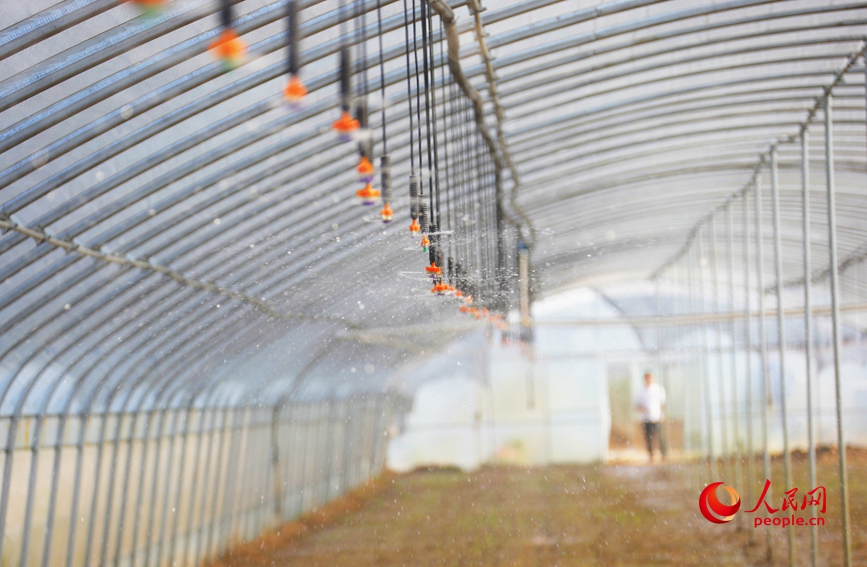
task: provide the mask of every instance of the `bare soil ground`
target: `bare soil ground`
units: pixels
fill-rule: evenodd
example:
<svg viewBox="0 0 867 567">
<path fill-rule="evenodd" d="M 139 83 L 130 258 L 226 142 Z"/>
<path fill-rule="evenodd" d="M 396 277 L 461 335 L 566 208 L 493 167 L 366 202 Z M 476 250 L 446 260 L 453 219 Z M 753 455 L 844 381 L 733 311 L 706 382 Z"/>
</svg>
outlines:
<svg viewBox="0 0 867 567">
<path fill-rule="evenodd" d="M 238 548 L 220 560 L 219 567 L 285 566 L 302 567 L 381 567 L 458 566 L 477 567 L 701 565 L 787 565 L 786 534 L 782 528 L 771 528 L 773 554 L 768 564 L 765 530 L 752 528 L 753 515 L 741 513 L 728 525 L 714 525 L 702 518 L 697 508 L 698 494 L 708 480 L 706 465 L 665 464 L 655 465 L 550 466 L 545 468 L 487 467 L 473 473 L 436 469 L 399 476 L 388 474 L 303 519 Z M 829 489 L 825 528 L 820 528 L 820 566 L 842 566 L 839 494 L 837 490 L 836 453 L 825 450 L 819 456 L 819 480 Z M 854 565 L 867 565 L 867 450 L 848 451 Z M 742 467 L 743 480 L 736 482 L 731 462 L 718 475 L 741 490 L 744 510 L 754 507 L 759 492 L 747 501 L 745 462 Z M 796 565 L 809 565 L 809 528 L 794 528 Z M 794 485 L 808 492 L 806 457 L 794 454 Z M 783 485 L 782 460 L 775 460 L 773 464 L 774 507 L 779 506 Z M 763 483 L 760 461 L 756 461 L 757 482 Z"/>
</svg>

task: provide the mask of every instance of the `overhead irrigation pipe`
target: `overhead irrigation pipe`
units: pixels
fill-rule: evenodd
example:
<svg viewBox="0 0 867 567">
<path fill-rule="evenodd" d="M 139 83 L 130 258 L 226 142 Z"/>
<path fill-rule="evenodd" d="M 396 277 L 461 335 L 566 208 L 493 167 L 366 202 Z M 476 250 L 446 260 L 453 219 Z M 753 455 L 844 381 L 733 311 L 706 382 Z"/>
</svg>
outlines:
<svg viewBox="0 0 867 567">
<path fill-rule="evenodd" d="M 512 177 L 513 186 L 509 201 L 511 208 L 521 217 L 529 233 L 529 244 L 535 243 L 535 230 L 531 222 L 516 201 L 517 194 L 520 184 L 520 177 L 502 132 L 502 122 L 504 115 L 498 100 L 492 96 L 497 119 L 499 140 L 495 140 L 488 129 L 485 119 L 484 102 L 481 95 L 472 85 L 464 73 L 460 61 L 460 39 L 453 10 L 442 0 L 428 0 L 431 7 L 437 13 L 444 25 L 448 48 L 448 63 L 450 71 L 455 81 L 464 93 L 472 102 L 477 128 L 482 136 L 497 167 L 497 193 L 502 199 L 502 179 L 500 173 L 503 169 L 508 169 Z M 477 6 L 477 0 L 471 0 L 471 6 L 477 20 L 476 28 L 483 59 L 488 70 L 487 77 L 492 94 L 496 93 L 493 70 L 481 30 L 481 22 L 478 15 L 480 10 Z M 522 240 L 527 242 L 520 222 L 507 215 L 508 220 L 516 227 Z"/>
</svg>

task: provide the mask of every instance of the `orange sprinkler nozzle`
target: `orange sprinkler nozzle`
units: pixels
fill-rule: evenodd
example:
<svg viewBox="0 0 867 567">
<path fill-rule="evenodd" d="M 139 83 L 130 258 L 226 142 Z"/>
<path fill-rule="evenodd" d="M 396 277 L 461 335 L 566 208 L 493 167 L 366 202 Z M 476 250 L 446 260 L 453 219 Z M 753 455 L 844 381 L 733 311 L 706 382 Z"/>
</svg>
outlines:
<svg viewBox="0 0 867 567">
<path fill-rule="evenodd" d="M 456 290 L 455 293 L 455 297 L 459 298 L 459 299 L 463 297 L 463 292 L 459 290 Z"/>
<path fill-rule="evenodd" d="M 463 305 L 459 307 L 459 312 L 464 313 L 468 313 L 470 310 L 469 306 Z"/>
<path fill-rule="evenodd" d="M 393 211 L 388 203 L 386 203 L 380 213 L 381 218 L 384 223 L 390 223 L 393 219 Z"/>
<path fill-rule="evenodd" d="M 360 181 L 368 183 L 372 181 L 374 176 L 374 167 L 373 165 L 366 156 L 362 156 L 356 169 L 358 173 Z"/>
<path fill-rule="evenodd" d="M 413 219 L 410 226 L 409 227 L 410 232 L 414 234 L 420 233 L 421 229 L 417 219 Z"/>
<path fill-rule="evenodd" d="M 221 35 L 208 47 L 214 56 L 222 60 L 228 67 L 233 68 L 239 64 L 241 59 L 245 53 L 247 48 L 246 44 L 237 34 L 233 29 L 229 28 L 224 30 Z"/>
<path fill-rule="evenodd" d="M 307 94 L 307 89 L 298 76 L 294 74 L 291 75 L 287 84 L 283 91 L 284 98 L 288 103 L 293 104 L 299 103 Z"/>
<path fill-rule="evenodd" d="M 436 262 L 431 262 L 431 264 L 425 268 L 426 272 L 432 275 L 433 276 L 441 275 L 442 274 L 442 270 L 434 263 Z"/>
<path fill-rule="evenodd" d="M 423 235 L 421 240 L 420 243 L 421 246 L 426 252 L 428 247 L 430 244 L 430 242 L 426 235 Z"/>
<path fill-rule="evenodd" d="M 371 184 L 367 183 L 363 189 L 356 192 L 357 197 L 362 199 L 364 205 L 371 205 L 379 198 L 381 194 L 379 190 L 373 189 Z"/>
<path fill-rule="evenodd" d="M 348 111 L 344 111 L 341 117 L 333 123 L 332 127 L 338 134 L 345 135 L 350 134 L 358 130 L 360 127 L 359 121 L 353 118 Z"/>
<path fill-rule="evenodd" d="M 481 314 L 477 308 L 476 307 L 472 307 L 470 310 L 470 313 L 478 319 L 482 318 L 481 317 Z"/>
</svg>

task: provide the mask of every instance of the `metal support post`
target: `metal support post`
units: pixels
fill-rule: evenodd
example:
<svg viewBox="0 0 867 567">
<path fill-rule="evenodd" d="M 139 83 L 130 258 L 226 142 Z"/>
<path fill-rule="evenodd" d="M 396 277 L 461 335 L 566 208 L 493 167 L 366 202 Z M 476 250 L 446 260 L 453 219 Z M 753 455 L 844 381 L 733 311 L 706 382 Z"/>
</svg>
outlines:
<svg viewBox="0 0 867 567">
<path fill-rule="evenodd" d="M 852 566 L 850 521 L 846 456 L 846 450 L 842 410 L 841 363 L 841 338 L 839 310 L 839 281 L 837 254 L 836 215 L 833 140 L 833 124 L 832 117 L 833 107 L 832 96 L 828 93 L 825 98 L 825 147 L 829 242 L 829 265 L 832 309 L 832 326 L 837 429 L 838 447 L 838 473 L 840 485 L 844 551 L 844 565 L 848 567 Z"/>
<path fill-rule="evenodd" d="M 735 320 L 733 318 L 729 323 L 729 329 L 731 344 L 729 349 L 730 359 L 731 399 L 731 414 L 733 442 L 732 444 L 734 473 L 733 482 L 738 486 L 743 486 L 740 449 L 740 421 L 738 397 L 736 334 Z M 735 300 L 734 267 L 733 234 L 733 214 L 731 203 L 725 210 L 726 230 L 726 255 L 729 310 L 734 312 Z M 741 514 L 738 518 L 738 529 L 743 529 L 743 518 Z"/>
<path fill-rule="evenodd" d="M 777 147 L 772 147 L 771 154 L 772 204 L 775 260 L 776 297 L 777 301 L 777 320 L 779 363 L 780 397 L 784 461 L 785 490 L 792 489 L 791 460 L 789 449 L 787 413 L 787 400 L 785 366 L 785 348 L 786 344 L 785 323 L 783 308 L 783 277 L 781 225 L 779 200 L 778 155 Z M 787 534 L 789 567 L 794 567 L 795 559 L 794 527 L 790 526 L 786 528 Z"/>
<path fill-rule="evenodd" d="M 753 491 L 756 484 L 755 471 L 755 439 L 753 426 L 754 420 L 754 410 L 752 376 L 752 355 L 750 283 L 750 243 L 749 218 L 749 190 L 743 194 L 743 209 L 742 220 L 743 242 L 744 298 L 744 343 L 745 365 L 746 417 L 747 434 L 746 451 L 748 458 L 747 467 L 747 483 L 746 498 L 751 502 L 755 500 Z M 755 530 L 748 530 L 751 544 L 755 541 Z"/>
<path fill-rule="evenodd" d="M 811 269 L 811 250 L 809 156 L 809 133 L 805 130 L 801 136 L 802 188 L 803 216 L 802 220 L 804 272 L 805 337 L 806 387 L 807 428 L 810 489 L 817 486 L 816 471 L 814 431 L 813 423 L 812 350 L 813 335 L 811 289 L 812 282 Z M 813 524 L 810 528 L 811 546 L 811 567 L 816 567 L 818 560 L 818 527 Z M 813 506 L 811 510 L 812 517 L 816 519 L 818 512 L 817 507 Z"/>
<path fill-rule="evenodd" d="M 765 322 L 766 310 L 764 293 L 765 287 L 763 265 L 764 261 L 763 244 L 762 211 L 761 178 L 757 174 L 755 181 L 756 262 L 757 268 L 757 284 L 759 307 L 759 344 L 761 371 L 761 399 L 760 403 L 762 424 L 763 462 L 763 470 L 765 479 L 770 479 L 771 473 L 768 432 L 768 409 L 770 404 L 767 365 L 767 346 Z M 766 526 L 767 558 L 769 562 L 772 557 L 772 541 L 771 526 Z M 771 488 L 766 497 L 771 498 Z"/>
</svg>

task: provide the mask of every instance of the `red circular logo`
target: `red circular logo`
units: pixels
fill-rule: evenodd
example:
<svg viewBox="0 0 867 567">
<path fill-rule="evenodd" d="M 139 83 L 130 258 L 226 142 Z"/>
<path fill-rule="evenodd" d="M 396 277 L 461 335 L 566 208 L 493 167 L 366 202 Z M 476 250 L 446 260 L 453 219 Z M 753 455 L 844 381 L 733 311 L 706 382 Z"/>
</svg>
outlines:
<svg viewBox="0 0 867 567">
<path fill-rule="evenodd" d="M 723 485 L 723 482 L 716 482 L 707 486 L 701 493 L 699 499 L 699 508 L 703 516 L 709 521 L 718 524 L 723 524 L 731 521 L 740 506 L 740 499 L 739 494 L 734 488 Z M 730 494 L 732 505 L 726 505 L 720 502 L 716 495 L 716 490 L 720 485 Z"/>
</svg>

